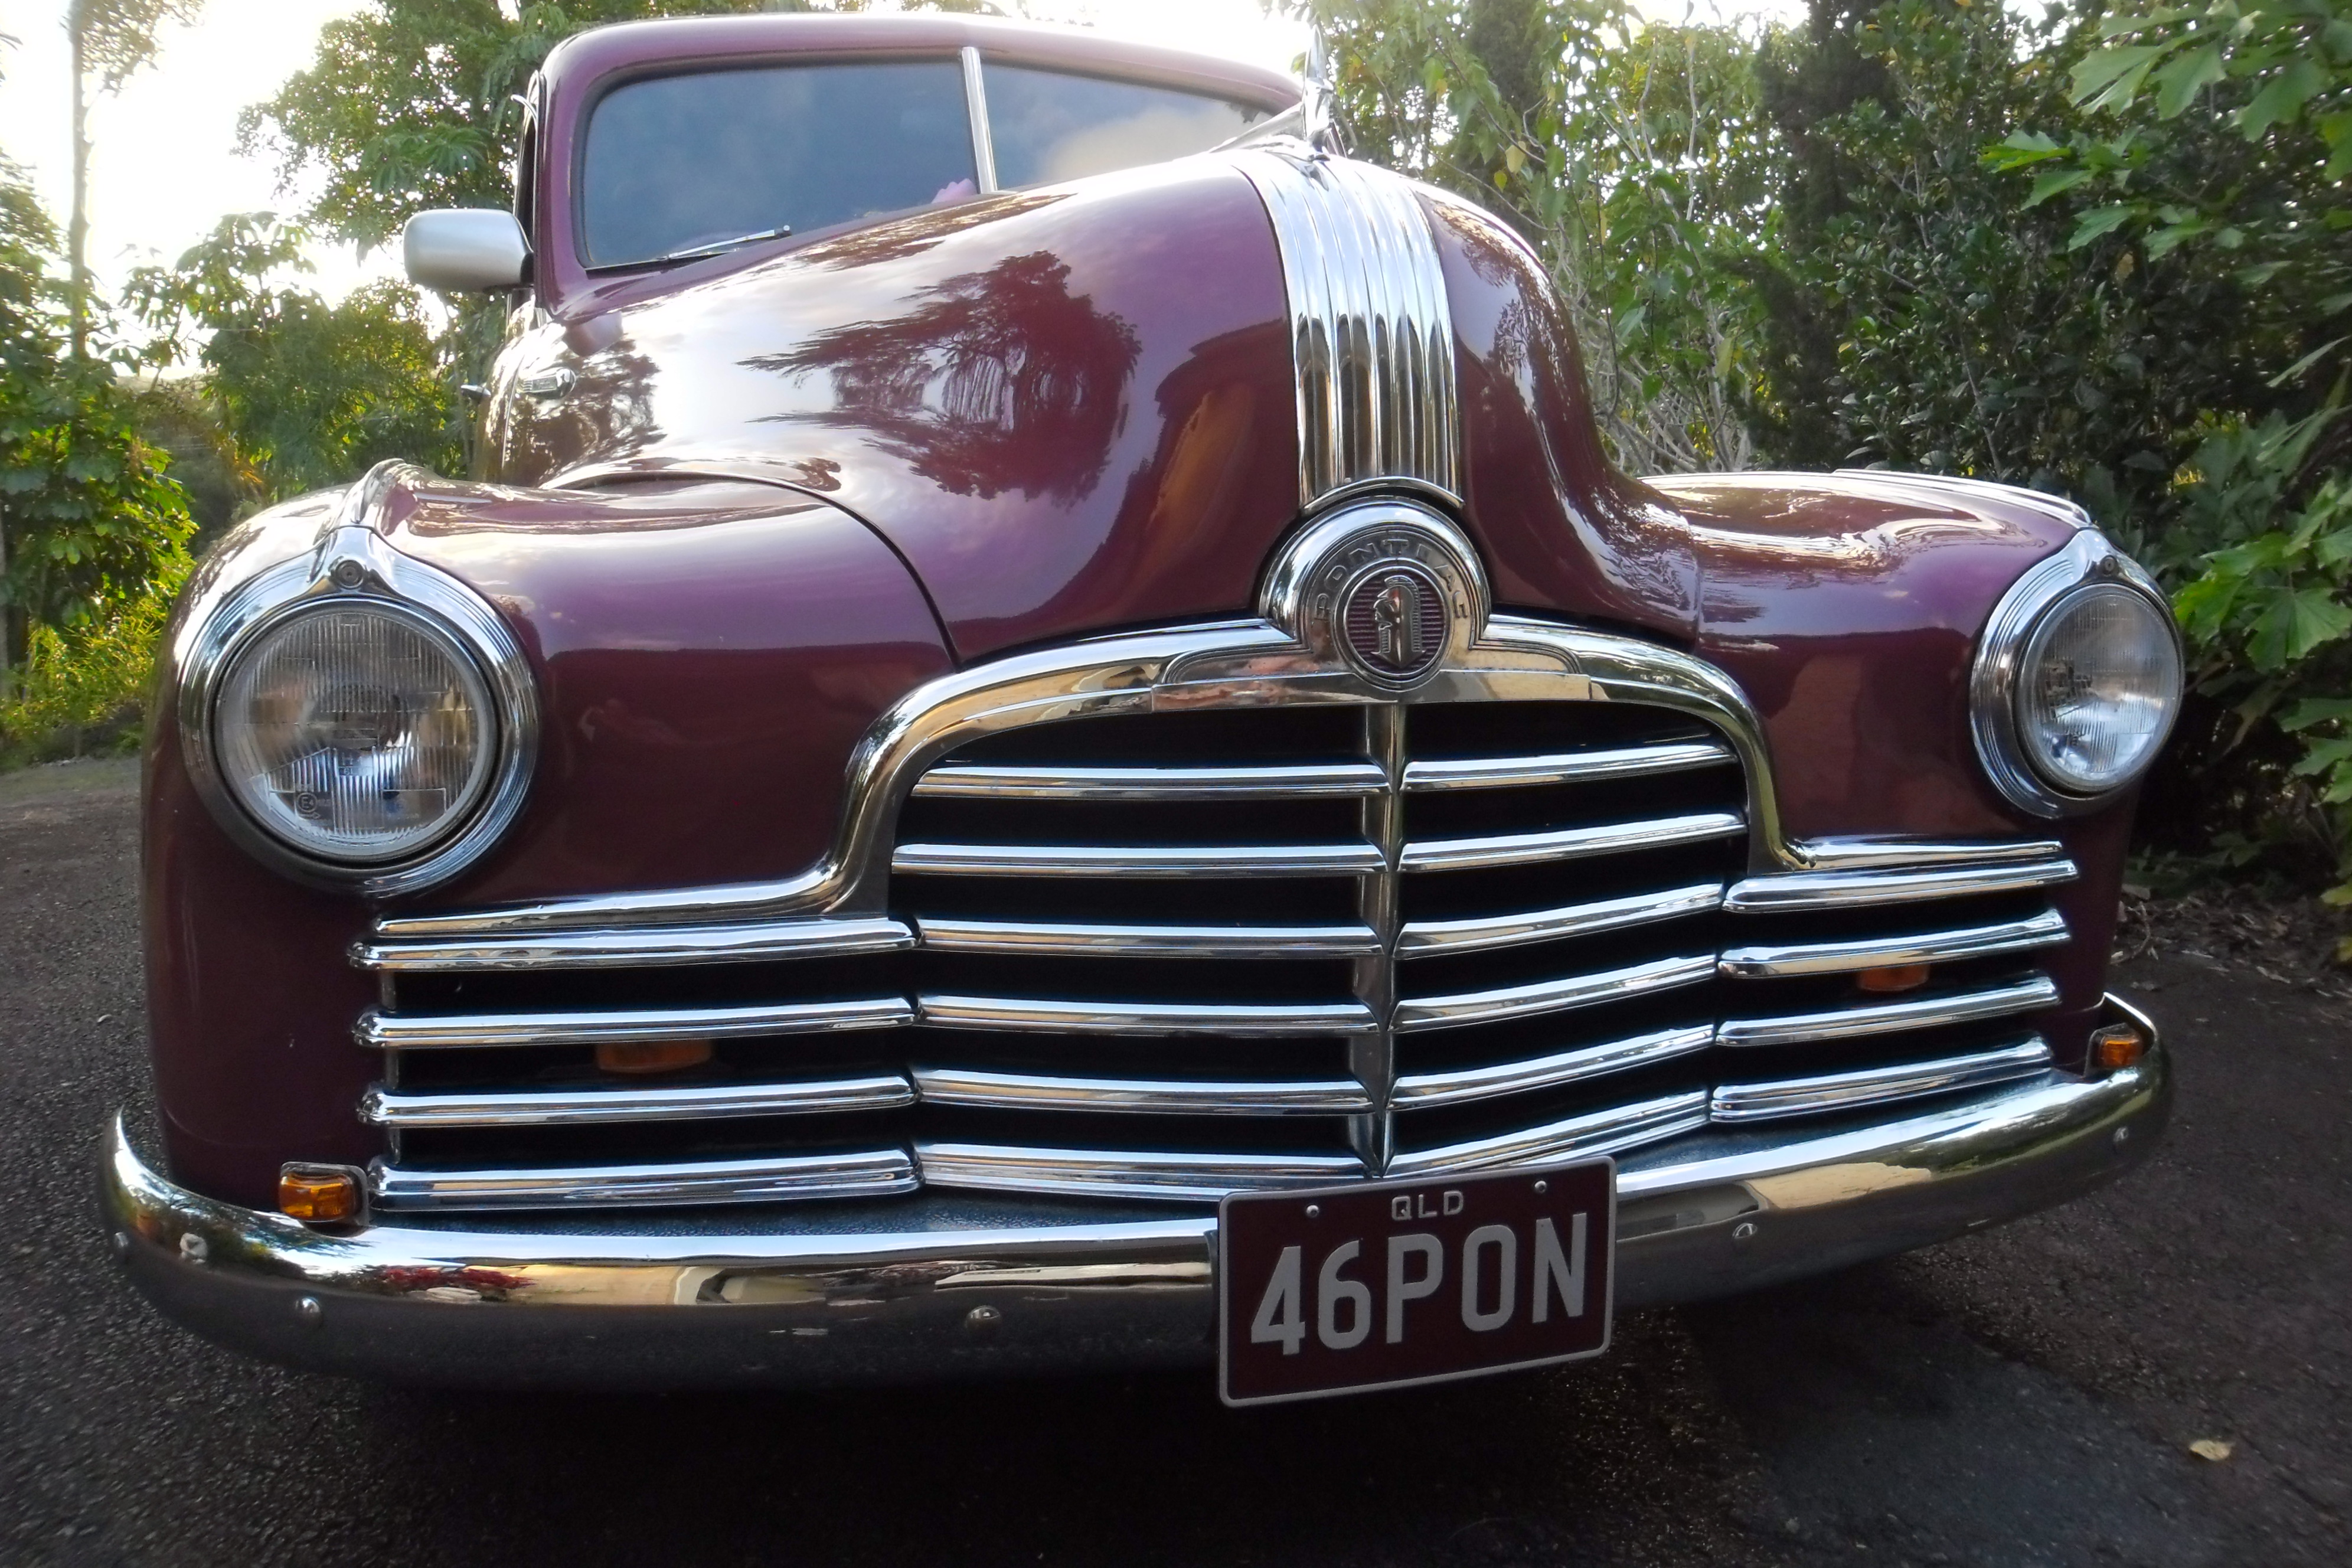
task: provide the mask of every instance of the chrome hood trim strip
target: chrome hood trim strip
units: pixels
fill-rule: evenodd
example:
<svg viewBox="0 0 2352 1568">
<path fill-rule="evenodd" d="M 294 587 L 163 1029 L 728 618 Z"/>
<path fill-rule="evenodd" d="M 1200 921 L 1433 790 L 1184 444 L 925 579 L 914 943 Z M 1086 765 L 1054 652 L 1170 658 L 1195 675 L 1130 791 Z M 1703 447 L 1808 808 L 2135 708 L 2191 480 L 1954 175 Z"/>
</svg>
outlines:
<svg viewBox="0 0 2352 1568">
<path fill-rule="evenodd" d="M 1233 153 L 1233 163 L 1255 184 L 1274 223 L 1288 300 L 1296 379 L 1302 509 L 1366 480 L 1418 480 L 1452 500 L 1460 496 L 1459 421 L 1450 305 L 1433 237 L 1412 184 L 1390 171 L 1313 151 L 1303 142 L 1279 142 Z"/>
</svg>

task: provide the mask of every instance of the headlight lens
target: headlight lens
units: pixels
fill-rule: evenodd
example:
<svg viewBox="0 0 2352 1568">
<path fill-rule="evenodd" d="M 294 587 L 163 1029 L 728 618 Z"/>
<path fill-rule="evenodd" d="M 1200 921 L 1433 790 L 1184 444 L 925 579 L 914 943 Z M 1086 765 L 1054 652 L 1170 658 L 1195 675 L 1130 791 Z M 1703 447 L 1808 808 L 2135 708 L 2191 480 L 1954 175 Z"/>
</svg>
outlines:
<svg viewBox="0 0 2352 1568">
<path fill-rule="evenodd" d="M 2053 603 L 2034 626 L 2020 660 L 2014 694 L 2018 733 L 2029 764 L 2053 788 L 2076 795 L 2095 795 L 2118 788 L 2141 772 L 2163 741 L 2179 700 L 2183 675 L 2178 647 L 2161 610 L 2141 594 L 2116 584 L 2094 584 L 2076 588 Z"/>
<path fill-rule="evenodd" d="M 492 697 L 475 662 L 452 637 L 421 617 L 387 605 L 344 601 L 299 611 L 265 630 L 236 656 L 219 689 L 215 722 L 220 773 L 237 801 L 268 831 L 310 857 L 353 865 L 390 862 L 413 855 L 459 828 L 487 792 L 498 747 Z"/>
</svg>

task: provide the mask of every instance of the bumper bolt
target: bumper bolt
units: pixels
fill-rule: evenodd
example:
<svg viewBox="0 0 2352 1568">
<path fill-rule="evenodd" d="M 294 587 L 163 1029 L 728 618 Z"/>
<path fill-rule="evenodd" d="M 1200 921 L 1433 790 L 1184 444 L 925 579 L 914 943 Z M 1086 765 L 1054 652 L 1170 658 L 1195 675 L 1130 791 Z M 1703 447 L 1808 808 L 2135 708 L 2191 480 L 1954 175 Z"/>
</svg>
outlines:
<svg viewBox="0 0 2352 1568">
<path fill-rule="evenodd" d="M 205 1237 L 194 1232 L 184 1232 L 178 1241 L 178 1250 L 183 1259 L 191 1264 L 201 1265 L 206 1261 L 209 1247 Z"/>
<path fill-rule="evenodd" d="M 1736 1225 L 1731 1234 L 1733 1241 L 1737 1244 L 1744 1245 L 1753 1241 L 1758 1233 L 1758 1226 L 1753 1221 L 1742 1221 Z"/>
<path fill-rule="evenodd" d="M 2116 1129 L 2111 1139 L 2112 1145 L 2118 1152 L 2126 1147 L 2130 1137 L 2130 1130 L 2128 1126 L 2120 1126 Z"/>
<path fill-rule="evenodd" d="M 117 1256 L 127 1256 L 130 1249 L 130 1241 L 126 1233 L 121 1230 L 117 1230 L 111 1233 L 111 1245 Z"/>
<path fill-rule="evenodd" d="M 1000 1309 L 987 1304 L 972 1307 L 966 1315 L 965 1325 L 968 1331 L 975 1332 L 986 1332 L 993 1331 L 1002 1321 L 1003 1314 Z"/>
<path fill-rule="evenodd" d="M 323 1320 L 323 1307 L 316 1297 L 305 1295 L 297 1299 L 294 1304 L 296 1315 L 305 1327 L 314 1329 L 320 1327 Z"/>
</svg>

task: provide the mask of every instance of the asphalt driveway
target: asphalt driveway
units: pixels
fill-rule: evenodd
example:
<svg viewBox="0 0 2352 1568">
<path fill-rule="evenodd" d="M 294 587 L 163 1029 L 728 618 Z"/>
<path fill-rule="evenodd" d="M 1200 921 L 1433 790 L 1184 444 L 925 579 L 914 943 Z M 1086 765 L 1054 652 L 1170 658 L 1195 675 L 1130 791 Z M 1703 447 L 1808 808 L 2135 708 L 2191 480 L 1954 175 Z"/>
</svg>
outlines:
<svg viewBox="0 0 2352 1568">
<path fill-rule="evenodd" d="M 244 1363 L 166 1324 L 113 1273 L 89 1198 L 97 1131 L 114 1106 L 143 1100 L 131 772 L 104 763 L 0 777 L 0 1562 L 10 1563 L 1631 1563 L 2338 1564 L 2352 1560 L 2352 1240 L 2344 1219 L 2352 1187 L 2352 1003 L 2250 936 L 2242 953 L 2164 932 L 2121 975 L 2169 1027 L 2180 1091 L 2170 1141 L 2135 1179 L 2074 1205 L 1935 1249 L 1769 1294 L 1626 1318 L 1603 1362 L 1419 1393 L 1244 1414 L 1220 1408 L 1206 1376 L 997 1384 L 847 1395 L 599 1398 L 403 1393 Z"/>
</svg>

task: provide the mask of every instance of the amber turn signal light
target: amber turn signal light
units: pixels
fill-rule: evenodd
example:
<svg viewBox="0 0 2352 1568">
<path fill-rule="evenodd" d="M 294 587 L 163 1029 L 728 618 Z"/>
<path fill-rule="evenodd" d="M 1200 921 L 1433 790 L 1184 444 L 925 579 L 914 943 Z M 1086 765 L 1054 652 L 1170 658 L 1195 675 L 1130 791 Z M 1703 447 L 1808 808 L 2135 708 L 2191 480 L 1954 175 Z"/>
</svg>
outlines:
<svg viewBox="0 0 2352 1568">
<path fill-rule="evenodd" d="M 712 1057 L 711 1044 L 706 1040 L 639 1043 L 630 1042 L 600 1044 L 595 1050 L 596 1066 L 603 1071 L 624 1074 L 654 1074 L 680 1070 L 707 1063 Z"/>
<path fill-rule="evenodd" d="M 284 1215 L 307 1223 L 337 1223 L 357 1218 L 361 1208 L 360 1179 L 356 1172 L 342 1166 L 289 1163 L 282 1166 L 278 1186 L 278 1205 Z"/>
<path fill-rule="evenodd" d="M 2114 1072 L 2132 1066 L 2140 1060 L 2147 1048 L 2147 1040 L 2141 1030 L 2127 1022 L 2105 1026 L 2094 1032 L 2090 1039 L 2090 1057 L 2093 1067 L 2100 1072 Z"/>
<path fill-rule="evenodd" d="M 1861 991 L 1879 994 L 1900 993 L 1918 988 L 1928 980 L 1931 966 L 1923 963 L 1873 968 L 1862 971 L 1856 975 L 1856 984 Z"/>
</svg>

